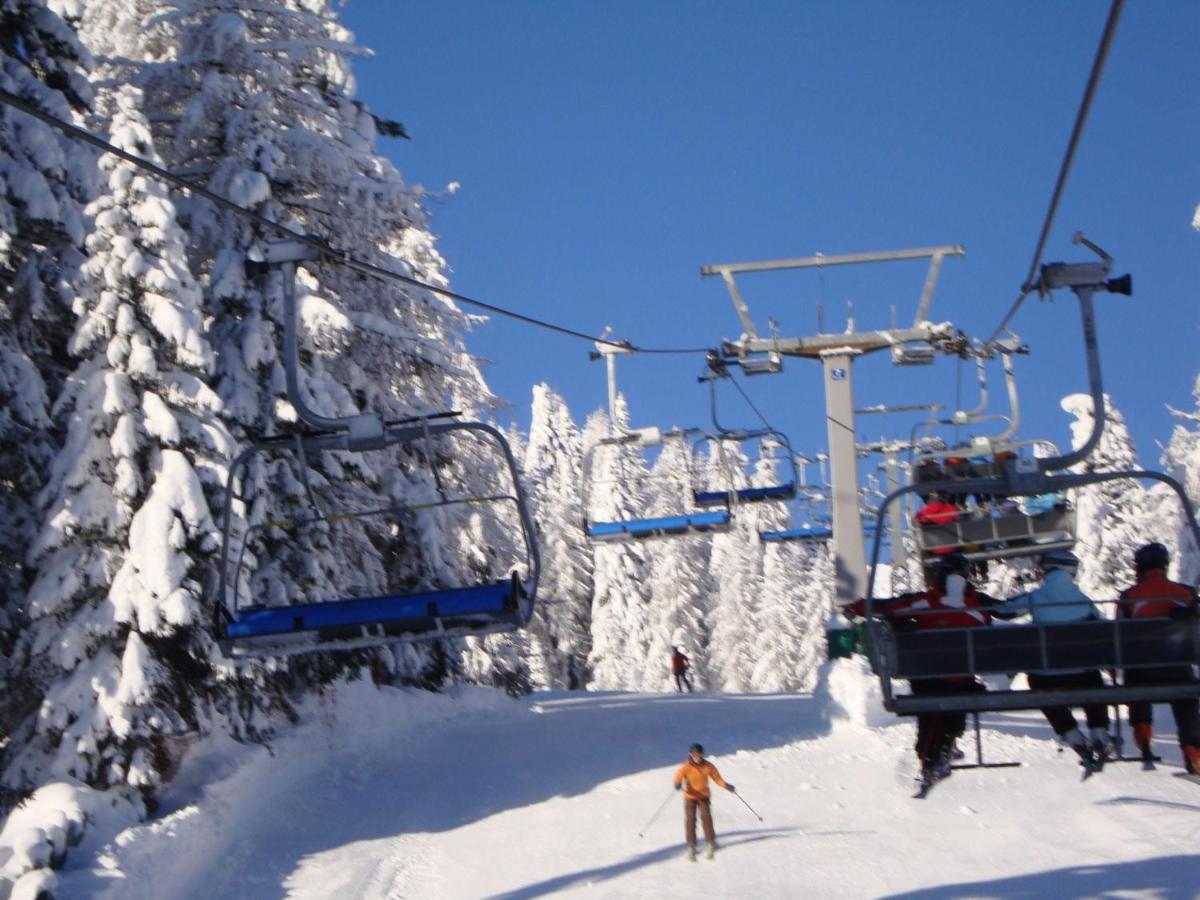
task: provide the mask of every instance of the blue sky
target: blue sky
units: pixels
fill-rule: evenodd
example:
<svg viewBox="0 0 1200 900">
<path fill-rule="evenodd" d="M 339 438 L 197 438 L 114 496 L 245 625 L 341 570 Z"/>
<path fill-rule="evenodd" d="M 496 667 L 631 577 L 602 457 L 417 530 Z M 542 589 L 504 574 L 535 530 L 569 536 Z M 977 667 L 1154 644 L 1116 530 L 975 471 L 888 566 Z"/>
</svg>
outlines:
<svg viewBox="0 0 1200 900">
<path fill-rule="evenodd" d="M 741 330 L 721 281 L 698 275 L 703 264 L 960 243 L 968 255 L 945 263 L 931 316 L 986 338 L 1012 302 L 1027 270 L 1106 16 L 1105 3 L 681 2 L 360 2 L 345 6 L 343 20 L 376 55 L 358 62 L 359 96 L 377 113 L 403 121 L 413 140 L 385 142 L 406 179 L 436 193 L 458 181 L 458 192 L 432 198 L 433 221 L 457 291 L 591 333 L 605 326 L 642 346 L 711 346 Z M 1127 5 L 1044 259 L 1088 260 L 1069 240 L 1078 228 L 1116 258 L 1115 273 L 1133 273 L 1135 296 L 1098 295 L 1106 387 L 1130 422 L 1144 464 L 1154 464 L 1173 424 L 1165 404 L 1190 409 L 1198 366 L 1200 235 L 1190 225 L 1200 194 L 1200 3 L 1141 2 Z M 739 283 L 762 330 L 771 315 L 789 336 L 816 332 L 816 306 L 823 301 L 827 330 L 841 327 L 851 299 L 860 330 L 887 325 L 893 303 L 902 322 L 911 318 L 924 276 L 924 263 L 743 276 Z M 530 386 L 544 379 L 565 395 L 578 420 L 605 401 L 602 364 L 588 362 L 588 344 L 496 319 L 470 337 L 494 390 L 513 404 L 506 417 L 527 426 Z M 1059 397 L 1086 387 L 1076 302 L 1066 293 L 1049 304 L 1030 298 L 1013 325 L 1033 352 L 1019 361 L 1024 436 L 1069 440 Z M 708 398 L 696 381 L 702 358 L 644 356 L 621 360 L 619 380 L 637 425 L 705 425 Z M 801 451 L 826 445 L 819 365 L 792 359 L 780 375 L 743 382 L 756 403 Z M 880 353 L 855 365 L 856 404 L 955 402 L 957 365 L 951 358 L 925 369 L 896 369 Z M 860 434 L 908 434 L 912 417 L 860 418 Z M 721 415 L 732 424 L 754 424 L 753 414 L 729 391 Z M 975 403 L 973 370 L 962 369 L 963 406 Z M 993 408 L 1002 411 L 1000 381 L 993 380 Z"/>
</svg>

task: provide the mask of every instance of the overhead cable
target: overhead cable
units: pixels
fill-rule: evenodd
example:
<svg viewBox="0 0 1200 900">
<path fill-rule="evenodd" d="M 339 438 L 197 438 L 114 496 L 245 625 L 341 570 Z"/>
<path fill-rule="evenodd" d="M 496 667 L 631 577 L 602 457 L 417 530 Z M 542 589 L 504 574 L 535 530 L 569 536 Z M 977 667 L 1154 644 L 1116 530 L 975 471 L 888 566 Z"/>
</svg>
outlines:
<svg viewBox="0 0 1200 900">
<path fill-rule="evenodd" d="M 712 348 L 643 348 L 626 341 L 608 340 L 485 302 L 354 257 L 347 252 L 332 247 L 319 238 L 295 231 L 150 161 L 117 147 L 86 130 L 46 112 L 4 89 L 0 89 L 0 102 L 36 118 L 72 138 L 91 145 L 124 160 L 169 184 L 203 198 L 217 206 L 246 218 L 265 228 L 320 250 L 329 261 L 380 279 L 398 281 L 501 316 L 572 337 L 622 348 L 631 352 L 651 354 L 680 354 L 707 353 Z"/>
<path fill-rule="evenodd" d="M 1125 0 L 1113 0 L 1073 129 L 1036 247 L 1031 265 L 1015 301 L 1005 316 L 985 343 L 989 348 L 1008 326 L 1026 298 L 1036 287 L 1036 278 L 1048 238 L 1075 154 L 1110 47 Z"/>
<path fill-rule="evenodd" d="M 738 391 L 746 402 L 762 422 L 765 427 L 770 431 L 775 431 L 775 429 L 753 402 L 746 392 L 734 377 L 730 374 L 730 381 Z"/>
</svg>

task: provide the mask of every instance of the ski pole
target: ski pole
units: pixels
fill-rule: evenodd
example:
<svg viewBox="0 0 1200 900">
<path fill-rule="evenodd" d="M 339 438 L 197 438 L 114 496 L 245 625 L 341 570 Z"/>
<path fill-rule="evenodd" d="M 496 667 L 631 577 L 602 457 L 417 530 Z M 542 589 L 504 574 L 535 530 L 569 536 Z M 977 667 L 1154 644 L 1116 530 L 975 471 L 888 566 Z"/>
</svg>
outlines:
<svg viewBox="0 0 1200 900">
<path fill-rule="evenodd" d="M 734 792 L 735 796 L 756 816 L 761 823 L 763 820 L 762 818 L 739 793 Z"/>
<path fill-rule="evenodd" d="M 675 792 L 674 788 L 670 793 L 643 828 L 638 834 L 639 838 L 644 837 L 644 832 L 648 830 L 666 807 Z"/>
</svg>

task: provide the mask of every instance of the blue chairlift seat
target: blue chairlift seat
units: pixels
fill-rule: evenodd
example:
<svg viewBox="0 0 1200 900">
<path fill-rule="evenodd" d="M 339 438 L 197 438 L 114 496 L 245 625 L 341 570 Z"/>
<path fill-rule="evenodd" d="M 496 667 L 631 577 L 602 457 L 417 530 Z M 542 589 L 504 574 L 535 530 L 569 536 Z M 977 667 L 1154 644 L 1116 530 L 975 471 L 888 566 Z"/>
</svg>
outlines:
<svg viewBox="0 0 1200 900">
<path fill-rule="evenodd" d="M 741 489 L 734 491 L 695 491 L 693 495 L 695 504 L 702 507 L 721 505 L 729 505 L 734 502 L 741 503 L 748 503 L 768 501 L 785 501 L 793 499 L 796 495 L 797 490 L 795 482 L 788 482 L 783 484 Z"/>
<path fill-rule="evenodd" d="M 324 649 L 344 649 L 377 644 L 381 635 L 398 640 L 516 630 L 527 620 L 531 605 L 520 581 L 514 576 L 511 580 L 447 590 L 380 596 L 286 606 L 252 606 L 240 608 L 225 628 L 224 648 L 230 656 L 239 656 L 306 652 L 313 643 Z"/>
<path fill-rule="evenodd" d="M 726 510 L 645 519 L 594 523 L 587 525 L 588 536 L 596 540 L 609 540 L 614 541 L 682 534 L 689 532 L 705 532 L 726 530 L 732 522 L 732 515 Z"/>
<path fill-rule="evenodd" d="M 820 526 L 808 526 L 792 529 L 760 532 L 760 539 L 767 542 L 804 541 L 819 541 L 832 539 L 833 533 L 831 528 Z"/>
</svg>

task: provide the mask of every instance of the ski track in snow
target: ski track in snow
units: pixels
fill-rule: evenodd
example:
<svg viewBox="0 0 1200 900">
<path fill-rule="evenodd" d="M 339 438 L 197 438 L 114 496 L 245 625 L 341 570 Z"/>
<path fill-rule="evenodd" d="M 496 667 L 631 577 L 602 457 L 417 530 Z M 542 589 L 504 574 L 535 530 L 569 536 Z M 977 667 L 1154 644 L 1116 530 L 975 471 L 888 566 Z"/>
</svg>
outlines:
<svg viewBox="0 0 1200 900">
<path fill-rule="evenodd" d="M 317 718 L 278 741 L 274 753 L 216 740 L 191 755 L 167 799 L 175 811 L 123 832 L 91 856 L 76 850 L 62 875 L 62 896 L 371 898 L 706 897 L 1105 897 L 1188 898 L 1200 896 L 1200 788 L 1171 774 L 1180 769 L 1166 708 L 1156 711 L 1164 764 L 1144 773 L 1136 763 L 1112 764 L 1085 783 L 1072 755 L 1058 751 L 1038 713 L 987 716 L 984 722 L 985 760 L 1021 760 L 1021 768 L 958 771 L 923 800 L 914 800 L 913 726 L 907 722 L 880 728 L 826 719 L 813 696 L 547 693 L 512 701 L 478 689 L 458 699 L 343 685 L 336 724 Z M 716 861 L 685 861 L 679 798 L 671 792 L 671 778 L 691 741 L 702 741 L 722 773 L 764 818 L 761 823 L 733 796 L 717 790 L 713 806 L 720 847 Z M 638 838 L 654 810 L 670 796 L 667 810 Z M 969 730 L 962 749 L 974 751 Z"/>
</svg>

